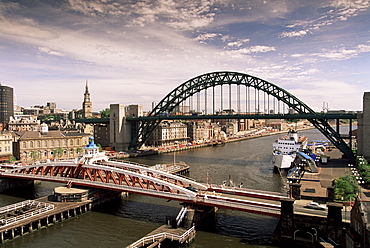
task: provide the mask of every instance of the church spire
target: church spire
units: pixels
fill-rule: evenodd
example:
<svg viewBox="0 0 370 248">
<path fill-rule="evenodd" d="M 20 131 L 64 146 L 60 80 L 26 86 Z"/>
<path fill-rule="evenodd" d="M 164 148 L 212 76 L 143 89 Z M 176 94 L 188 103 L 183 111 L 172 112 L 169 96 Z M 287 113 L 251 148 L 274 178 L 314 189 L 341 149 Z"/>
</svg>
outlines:
<svg viewBox="0 0 370 248">
<path fill-rule="evenodd" d="M 84 97 L 84 102 L 89 102 L 90 100 L 90 95 L 88 87 L 88 81 L 86 80 L 85 90 Z"/>
<path fill-rule="evenodd" d="M 84 96 L 84 100 L 82 105 L 83 109 L 83 114 L 82 112 L 83 118 L 88 118 L 92 117 L 92 104 L 90 100 L 90 95 L 88 87 L 88 82 L 86 79 L 85 91 Z"/>
</svg>

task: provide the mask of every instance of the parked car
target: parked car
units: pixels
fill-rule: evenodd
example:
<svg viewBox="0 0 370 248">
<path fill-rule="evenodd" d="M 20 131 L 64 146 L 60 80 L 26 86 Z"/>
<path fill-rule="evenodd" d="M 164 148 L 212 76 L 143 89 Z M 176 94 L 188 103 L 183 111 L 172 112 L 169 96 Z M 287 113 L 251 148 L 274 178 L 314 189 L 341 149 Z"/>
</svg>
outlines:
<svg viewBox="0 0 370 248">
<path fill-rule="evenodd" d="M 185 187 L 185 188 L 194 192 L 198 192 L 199 190 L 196 188 L 192 186 L 189 186 Z"/>
<path fill-rule="evenodd" d="M 315 202 L 311 202 L 309 203 L 304 207 L 308 208 L 320 210 L 325 210 L 326 208 L 326 206 L 322 205 L 318 204 L 320 203 Z"/>
</svg>

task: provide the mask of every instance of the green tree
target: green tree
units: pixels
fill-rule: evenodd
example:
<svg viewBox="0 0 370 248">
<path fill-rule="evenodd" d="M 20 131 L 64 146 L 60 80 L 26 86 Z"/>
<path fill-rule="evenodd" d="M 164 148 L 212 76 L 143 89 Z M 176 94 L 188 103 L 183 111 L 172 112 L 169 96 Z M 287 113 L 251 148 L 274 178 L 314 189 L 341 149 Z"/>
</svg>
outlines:
<svg viewBox="0 0 370 248">
<path fill-rule="evenodd" d="M 76 148 L 76 150 L 77 154 L 81 154 L 83 151 L 84 150 L 80 147 Z"/>
<path fill-rule="evenodd" d="M 33 162 L 37 162 L 35 161 L 38 160 L 40 157 L 40 152 L 38 151 L 31 151 L 30 154 L 31 159 L 32 157 Z"/>
<path fill-rule="evenodd" d="M 16 161 L 16 157 L 14 156 L 10 156 L 8 160 L 5 162 L 10 163 L 14 163 L 12 162 Z"/>
<path fill-rule="evenodd" d="M 62 157 L 64 151 L 63 150 L 63 149 L 59 147 L 60 148 L 56 148 L 53 152 L 54 158 L 57 157 L 59 158 Z"/>
<path fill-rule="evenodd" d="M 346 176 L 340 177 L 335 179 L 334 181 L 334 185 L 335 189 L 334 188 L 335 199 L 338 200 L 350 201 L 351 199 L 355 199 L 355 198 L 359 192 L 359 187 L 354 177 L 347 173 Z"/>
<path fill-rule="evenodd" d="M 102 118 L 109 118 L 110 116 L 110 109 L 108 108 L 105 109 L 100 111 L 101 117 Z"/>
</svg>

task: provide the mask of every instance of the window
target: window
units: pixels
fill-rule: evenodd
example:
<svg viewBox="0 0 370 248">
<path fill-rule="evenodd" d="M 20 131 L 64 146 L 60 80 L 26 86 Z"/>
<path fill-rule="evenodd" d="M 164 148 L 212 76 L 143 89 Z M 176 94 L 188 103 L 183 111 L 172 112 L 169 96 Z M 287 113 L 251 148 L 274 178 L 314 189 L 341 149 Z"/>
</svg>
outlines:
<svg viewBox="0 0 370 248">
<path fill-rule="evenodd" d="M 73 146 L 73 140 L 71 138 L 70 142 L 70 146 Z"/>
<path fill-rule="evenodd" d="M 27 145 L 26 142 L 22 142 L 23 144 L 23 149 L 26 149 Z"/>
<path fill-rule="evenodd" d="M 42 146 L 47 147 L 47 141 L 44 141 L 43 143 L 44 145 Z"/>
<path fill-rule="evenodd" d="M 41 145 L 41 142 L 39 141 L 36 142 L 36 146 L 38 149 Z"/>
<path fill-rule="evenodd" d="M 54 140 L 51 140 L 50 142 L 50 146 L 53 147 L 54 147 Z"/>
<path fill-rule="evenodd" d="M 32 141 L 30 141 L 30 148 L 33 148 L 34 146 L 34 142 Z"/>
<path fill-rule="evenodd" d="M 78 138 L 76 141 L 77 144 L 75 145 L 79 146 L 80 144 L 80 140 Z"/>
</svg>

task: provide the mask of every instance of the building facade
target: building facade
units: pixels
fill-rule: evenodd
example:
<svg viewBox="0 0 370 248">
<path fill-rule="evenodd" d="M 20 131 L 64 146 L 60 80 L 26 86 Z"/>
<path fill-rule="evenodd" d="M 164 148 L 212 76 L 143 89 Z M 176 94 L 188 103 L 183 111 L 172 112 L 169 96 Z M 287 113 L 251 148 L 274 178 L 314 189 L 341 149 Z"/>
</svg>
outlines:
<svg viewBox="0 0 370 248">
<path fill-rule="evenodd" d="M 13 153 L 12 138 L 12 136 L 10 132 L 6 131 L 0 131 L 0 163 L 7 161 L 9 161 Z"/>
<path fill-rule="evenodd" d="M 187 125 L 184 123 L 180 122 L 176 122 L 162 121 L 155 129 L 149 139 L 147 140 L 146 145 L 151 146 L 159 147 L 166 146 L 170 146 L 178 144 L 186 144 L 189 140 L 187 133 Z"/>
<path fill-rule="evenodd" d="M 8 126 L 8 130 L 11 131 L 39 131 L 40 129 L 40 120 L 38 120 L 36 116 L 22 115 L 20 116 L 18 116 L 10 117 L 10 120 Z"/>
<path fill-rule="evenodd" d="M 59 159 L 74 158 L 78 156 L 78 155 L 88 143 L 89 134 L 77 132 L 64 132 L 57 130 L 48 131 L 46 124 L 41 124 L 41 131 L 27 131 L 13 132 L 13 153 L 15 157 L 23 162 L 30 163 L 36 161 L 43 161 L 47 159 Z"/>
<path fill-rule="evenodd" d="M 358 114 L 358 130 L 357 137 L 358 147 L 357 154 L 360 155 L 364 156 L 369 162 L 370 160 L 370 92 L 365 92 L 363 96 L 363 112 L 362 114 Z"/>
<path fill-rule="evenodd" d="M 347 231 L 346 236 L 346 248 L 363 248 L 370 247 L 370 201 L 361 201 L 358 197 L 351 209 L 350 218 L 350 227 Z"/>
<path fill-rule="evenodd" d="M 14 99 L 13 88 L 9 87 L 10 86 L 5 86 L 0 83 L 0 123 L 5 124 L 7 124 L 11 118 L 9 117 L 14 115 Z"/>
</svg>

